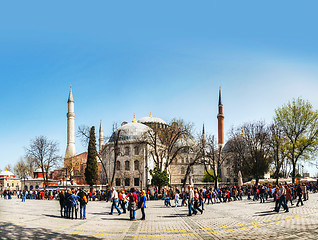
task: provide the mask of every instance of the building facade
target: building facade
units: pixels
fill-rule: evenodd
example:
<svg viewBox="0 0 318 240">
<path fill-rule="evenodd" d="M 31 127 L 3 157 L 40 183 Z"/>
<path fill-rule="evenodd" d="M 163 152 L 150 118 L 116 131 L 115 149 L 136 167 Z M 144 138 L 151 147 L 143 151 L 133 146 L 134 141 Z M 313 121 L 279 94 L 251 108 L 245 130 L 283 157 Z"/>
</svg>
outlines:
<svg viewBox="0 0 318 240">
<path fill-rule="evenodd" d="M 0 190 L 1 192 L 5 190 L 21 190 L 21 179 L 17 178 L 16 177 L 13 173 L 7 170 L 5 171 L 0 172 Z"/>
</svg>

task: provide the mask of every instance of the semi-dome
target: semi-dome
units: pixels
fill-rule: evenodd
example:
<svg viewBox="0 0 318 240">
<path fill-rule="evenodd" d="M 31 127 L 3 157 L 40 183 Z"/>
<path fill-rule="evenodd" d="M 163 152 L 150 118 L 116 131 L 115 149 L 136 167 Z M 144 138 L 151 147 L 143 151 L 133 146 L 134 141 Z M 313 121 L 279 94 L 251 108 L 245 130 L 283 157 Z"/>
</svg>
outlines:
<svg viewBox="0 0 318 240">
<path fill-rule="evenodd" d="M 116 130 L 116 132 L 120 131 L 119 136 L 119 140 L 122 141 L 126 141 L 137 140 L 141 139 L 146 132 L 153 129 L 143 124 L 135 122 L 131 122 L 133 123 L 128 123 L 120 127 Z M 110 142 L 113 142 L 113 136 L 110 140 Z"/>
<path fill-rule="evenodd" d="M 13 176 L 15 175 L 11 172 L 7 170 L 5 171 L 0 172 L 0 176 Z"/>
<path fill-rule="evenodd" d="M 144 117 L 138 120 L 138 123 L 144 123 L 142 124 L 153 123 L 157 123 L 164 124 L 166 125 L 167 123 L 165 121 L 158 117 L 153 117 L 151 114 L 151 112 L 149 117 Z"/>
</svg>

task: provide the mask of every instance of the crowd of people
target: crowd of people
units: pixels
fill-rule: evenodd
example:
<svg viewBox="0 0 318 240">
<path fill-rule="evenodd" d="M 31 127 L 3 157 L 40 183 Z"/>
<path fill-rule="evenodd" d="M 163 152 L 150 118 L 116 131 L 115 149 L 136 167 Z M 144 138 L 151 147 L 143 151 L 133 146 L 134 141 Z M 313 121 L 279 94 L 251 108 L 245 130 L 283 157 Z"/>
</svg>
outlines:
<svg viewBox="0 0 318 240">
<path fill-rule="evenodd" d="M 188 216 L 196 215 L 199 211 L 202 215 L 205 209 L 205 205 L 230 202 L 242 200 L 245 195 L 249 201 L 260 201 L 261 204 L 267 201 L 271 201 L 275 202 L 274 211 L 279 212 L 282 207 L 287 213 L 289 210 L 288 203 L 294 205 L 293 201 L 297 201 L 296 206 L 303 205 L 309 198 L 309 192 L 317 193 L 317 184 L 308 183 L 306 184 L 283 184 L 281 183 L 277 185 L 263 184 L 252 186 L 243 186 L 239 187 L 235 186 L 229 187 L 211 188 L 213 187 L 194 188 L 190 186 L 186 189 L 179 190 L 178 188 L 163 188 L 159 194 L 158 189 L 144 191 L 132 188 L 128 191 L 124 190 L 117 190 L 113 187 L 105 191 L 86 191 L 81 188 L 77 189 L 53 190 L 14 191 L 6 190 L 0 193 L 1 198 L 11 199 L 14 194 L 24 202 L 27 199 L 44 199 L 51 200 L 55 199 L 59 200 L 61 217 L 72 219 L 78 219 L 78 210 L 80 210 L 80 219 L 86 219 L 86 206 L 89 201 L 111 201 L 110 215 L 113 215 L 115 208 L 119 215 L 129 212 L 129 219 L 136 222 L 136 211 L 140 208 L 142 216 L 141 220 L 145 220 L 146 216 L 145 209 L 147 200 L 157 200 L 162 199 L 165 207 L 172 207 L 171 201 L 174 201 L 174 207 L 182 207 L 184 206 L 188 208 Z"/>
</svg>

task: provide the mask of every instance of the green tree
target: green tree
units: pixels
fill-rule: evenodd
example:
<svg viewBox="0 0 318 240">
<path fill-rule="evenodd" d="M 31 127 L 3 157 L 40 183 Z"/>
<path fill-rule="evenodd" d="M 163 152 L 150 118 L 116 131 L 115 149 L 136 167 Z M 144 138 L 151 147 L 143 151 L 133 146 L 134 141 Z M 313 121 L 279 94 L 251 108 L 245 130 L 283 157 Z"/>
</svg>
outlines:
<svg viewBox="0 0 318 240">
<path fill-rule="evenodd" d="M 92 186 L 96 184 L 98 177 L 98 169 L 97 158 L 96 143 L 95 132 L 95 128 L 93 125 L 90 130 L 89 140 L 88 149 L 87 161 L 86 165 L 85 174 L 85 179 L 87 184 L 90 185 L 92 191 Z"/>
<path fill-rule="evenodd" d="M 318 112 L 314 110 L 312 106 L 309 102 L 304 100 L 300 98 L 297 98 L 279 108 L 275 110 L 275 114 L 274 121 L 277 126 L 281 128 L 286 138 L 287 157 L 292 165 L 292 182 L 294 183 L 296 175 L 296 165 L 299 160 L 307 161 L 312 159 L 312 158 L 317 151 L 318 141 Z"/>
<path fill-rule="evenodd" d="M 212 170 L 205 170 L 203 179 L 201 180 L 204 182 L 214 182 L 215 180 L 214 171 Z M 218 177 L 218 181 L 221 181 L 220 177 L 219 179 Z"/>
<path fill-rule="evenodd" d="M 167 171 L 167 170 L 160 171 L 162 170 L 156 166 L 153 170 L 150 170 L 150 174 L 152 177 L 152 179 L 151 184 L 156 187 L 157 185 L 159 192 L 162 186 L 167 186 L 169 183 L 169 177 Z"/>
</svg>

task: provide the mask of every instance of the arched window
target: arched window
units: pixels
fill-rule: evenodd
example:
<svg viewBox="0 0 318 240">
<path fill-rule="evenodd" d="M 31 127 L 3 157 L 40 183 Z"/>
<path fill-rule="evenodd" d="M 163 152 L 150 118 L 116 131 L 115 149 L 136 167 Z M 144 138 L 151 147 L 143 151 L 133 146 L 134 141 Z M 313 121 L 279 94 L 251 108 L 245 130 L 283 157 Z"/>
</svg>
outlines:
<svg viewBox="0 0 318 240">
<path fill-rule="evenodd" d="M 139 155 L 139 146 L 135 146 L 134 149 L 134 153 L 135 155 Z"/>
<path fill-rule="evenodd" d="M 116 170 L 119 170 L 120 172 L 121 164 L 120 166 L 120 161 L 117 161 L 116 164 Z"/>
<path fill-rule="evenodd" d="M 34 187 L 37 189 L 39 189 L 39 186 L 37 185 Z"/>
<path fill-rule="evenodd" d="M 185 169 L 182 165 L 181 170 L 181 174 L 185 174 Z"/>
<path fill-rule="evenodd" d="M 139 162 L 140 161 L 136 160 L 134 162 L 134 170 L 139 170 Z"/>
<path fill-rule="evenodd" d="M 30 188 L 31 191 L 33 189 L 33 185 L 31 185 Z"/>
<path fill-rule="evenodd" d="M 125 170 L 128 170 L 129 172 L 130 168 L 130 163 L 127 159 L 127 161 L 125 161 Z"/>
</svg>

